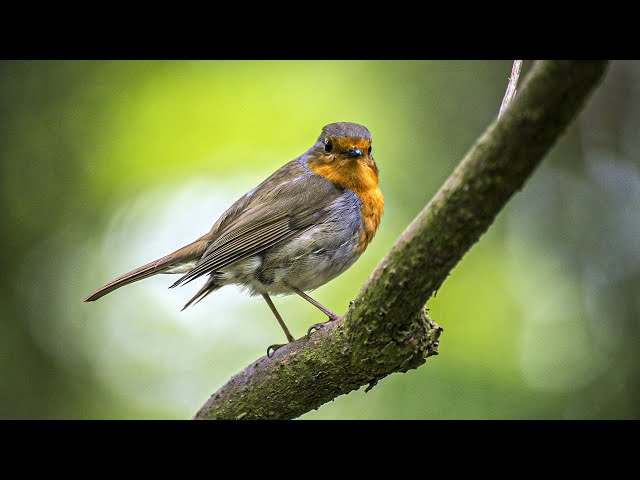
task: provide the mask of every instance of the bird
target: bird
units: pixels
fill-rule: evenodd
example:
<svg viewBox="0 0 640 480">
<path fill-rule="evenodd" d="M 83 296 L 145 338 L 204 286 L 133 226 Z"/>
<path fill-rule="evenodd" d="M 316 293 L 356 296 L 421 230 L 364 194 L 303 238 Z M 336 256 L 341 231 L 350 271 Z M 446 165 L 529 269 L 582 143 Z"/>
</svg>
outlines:
<svg viewBox="0 0 640 480">
<path fill-rule="evenodd" d="M 379 171 L 372 154 L 372 138 L 368 129 L 360 124 L 349 122 L 335 122 L 323 127 L 317 140 L 306 152 L 285 164 L 257 186 L 242 196 L 222 214 L 207 233 L 184 247 L 117 277 L 85 298 L 84 302 L 95 301 L 121 287 L 158 274 L 183 274 L 170 288 L 174 288 L 205 276 L 207 281 L 185 305 L 182 310 L 199 302 L 211 293 L 226 285 L 233 284 L 239 285 L 252 296 L 262 295 L 289 342 L 295 341 L 270 296 L 298 294 L 329 317 L 328 322 L 316 324 L 309 328 L 308 333 L 338 319 L 337 315 L 306 294 L 332 280 L 350 268 L 371 242 L 379 226 L 384 208 L 384 199 L 378 184 Z M 267 350 L 268 357 L 285 344 L 273 344 Z"/>
</svg>

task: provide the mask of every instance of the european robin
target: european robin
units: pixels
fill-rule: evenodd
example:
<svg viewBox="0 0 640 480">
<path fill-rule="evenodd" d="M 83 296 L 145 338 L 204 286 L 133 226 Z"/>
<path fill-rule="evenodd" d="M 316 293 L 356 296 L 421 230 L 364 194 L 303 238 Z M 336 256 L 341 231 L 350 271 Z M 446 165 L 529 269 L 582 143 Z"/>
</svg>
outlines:
<svg viewBox="0 0 640 480">
<path fill-rule="evenodd" d="M 85 302 L 93 301 L 125 285 L 160 273 L 183 274 L 170 288 L 187 283 L 204 275 L 208 277 L 204 285 L 182 309 L 198 302 L 212 292 L 227 284 L 239 284 L 252 295 L 262 295 L 282 328 L 289 342 L 294 340 L 269 295 L 287 295 L 295 293 L 311 303 L 329 317 L 330 322 L 339 317 L 303 292 L 317 288 L 343 273 L 358 259 L 371 241 L 379 225 L 383 211 L 383 196 L 378 186 L 378 169 L 372 155 L 372 138 L 367 128 L 356 123 L 340 122 L 325 126 L 317 140 L 307 152 L 287 163 L 256 187 L 245 194 L 223 213 L 207 234 L 176 251 L 133 270 L 115 279 L 85 298 Z M 320 323 L 308 329 L 320 328 Z M 282 345 L 272 345 L 273 351 Z"/>
</svg>

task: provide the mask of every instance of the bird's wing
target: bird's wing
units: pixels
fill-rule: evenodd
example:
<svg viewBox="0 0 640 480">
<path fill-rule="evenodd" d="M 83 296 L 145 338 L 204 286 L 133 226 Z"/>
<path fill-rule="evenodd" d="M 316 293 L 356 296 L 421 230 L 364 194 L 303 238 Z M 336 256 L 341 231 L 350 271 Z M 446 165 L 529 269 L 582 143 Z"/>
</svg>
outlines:
<svg viewBox="0 0 640 480">
<path fill-rule="evenodd" d="M 240 199 L 225 212 L 211 230 L 210 234 L 209 245 L 193 269 L 176 281 L 172 287 L 189 282 L 201 276 L 221 269 L 230 264 L 251 256 L 294 236 L 307 227 L 323 219 L 329 212 L 328 208 L 332 202 L 343 194 L 343 190 L 321 176 L 313 174 L 294 161 L 284 166 L 252 191 Z"/>
</svg>

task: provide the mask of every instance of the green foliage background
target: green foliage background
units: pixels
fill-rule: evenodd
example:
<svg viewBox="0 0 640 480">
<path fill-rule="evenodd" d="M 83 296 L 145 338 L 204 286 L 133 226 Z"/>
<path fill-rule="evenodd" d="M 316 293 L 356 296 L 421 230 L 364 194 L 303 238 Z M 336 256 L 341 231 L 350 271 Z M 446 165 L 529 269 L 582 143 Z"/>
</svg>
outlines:
<svg viewBox="0 0 640 480">
<path fill-rule="evenodd" d="M 0 193 L 3 207 L 0 306 L 0 418 L 189 418 L 215 389 L 284 336 L 263 301 L 230 286 L 180 314 L 181 305 L 198 289 L 197 282 L 175 290 L 167 290 L 173 279 L 163 275 L 123 288 L 95 303 L 82 304 L 85 295 L 116 276 L 182 246 L 202 234 L 236 198 L 313 144 L 323 125 L 336 121 L 355 121 L 371 129 L 386 205 L 382 225 L 372 245 L 352 269 L 314 293 L 315 299 L 342 314 L 366 278 L 405 227 L 436 191 L 475 139 L 496 116 L 511 68 L 510 61 L 0 61 Z M 640 411 L 640 165 L 640 63 L 615 61 L 599 92 L 524 188 L 453 272 L 429 305 L 431 316 L 444 327 L 439 355 L 417 370 L 389 377 L 365 395 L 362 388 L 302 417 L 309 419 L 578 418 L 638 418 Z M 300 337 L 310 325 L 322 320 L 316 310 L 298 298 L 275 299 L 292 332 Z"/>
</svg>

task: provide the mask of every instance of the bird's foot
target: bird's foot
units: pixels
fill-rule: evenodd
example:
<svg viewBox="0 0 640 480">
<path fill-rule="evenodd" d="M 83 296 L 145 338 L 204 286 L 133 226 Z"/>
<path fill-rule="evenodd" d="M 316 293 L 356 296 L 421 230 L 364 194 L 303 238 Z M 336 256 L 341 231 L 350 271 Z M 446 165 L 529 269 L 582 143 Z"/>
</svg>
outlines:
<svg viewBox="0 0 640 480">
<path fill-rule="evenodd" d="M 287 344 L 272 344 L 274 345 L 270 345 L 267 350 L 267 356 L 268 358 L 272 358 L 276 351 Z"/>
<path fill-rule="evenodd" d="M 324 327 L 330 323 L 340 318 L 339 316 L 334 314 L 333 316 L 329 316 L 329 320 L 327 322 L 315 324 L 309 327 L 308 331 L 307 332 L 307 337 L 309 337 L 311 333 L 315 330 L 318 330 Z"/>
<path fill-rule="evenodd" d="M 326 325 L 324 324 L 329 322 L 324 322 L 326 323 L 320 323 L 310 326 L 307 332 L 307 337 L 309 337 L 314 330 L 318 330 Z"/>
</svg>

